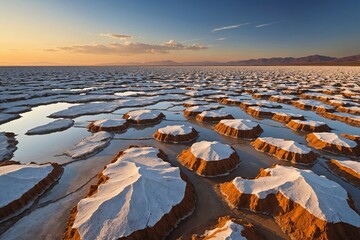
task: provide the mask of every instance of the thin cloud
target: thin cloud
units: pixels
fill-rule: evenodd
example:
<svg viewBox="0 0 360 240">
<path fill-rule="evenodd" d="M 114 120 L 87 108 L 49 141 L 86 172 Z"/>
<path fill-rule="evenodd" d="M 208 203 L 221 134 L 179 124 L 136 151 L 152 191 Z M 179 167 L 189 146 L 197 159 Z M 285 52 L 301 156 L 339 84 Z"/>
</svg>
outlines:
<svg viewBox="0 0 360 240">
<path fill-rule="evenodd" d="M 243 23 L 241 24 L 233 25 L 217 28 L 214 29 L 210 32 L 215 32 L 225 30 L 236 28 L 238 28 L 238 27 L 250 24 L 251 23 Z"/>
<path fill-rule="evenodd" d="M 108 55 L 129 55 L 150 53 L 155 54 L 165 54 L 174 51 L 189 50 L 193 51 L 202 50 L 208 49 L 210 47 L 201 44 L 197 44 L 185 45 L 172 40 L 161 44 L 152 44 L 133 42 L 127 41 L 123 43 L 100 44 L 94 43 L 96 44 L 75 45 L 71 46 L 56 47 L 51 49 L 43 49 L 46 51 L 67 51 L 77 53 L 97 54 Z"/>
<path fill-rule="evenodd" d="M 215 39 L 218 41 L 222 41 L 227 39 L 224 37 L 220 38 Z"/>
<path fill-rule="evenodd" d="M 254 27 L 259 28 L 264 27 L 278 23 L 279 22 L 270 22 L 272 23 L 268 23 L 257 25 Z"/>
<path fill-rule="evenodd" d="M 133 37 L 131 35 L 119 34 L 103 33 L 101 33 L 97 35 L 105 37 L 107 37 L 115 39 L 118 39 L 125 40 Z"/>
</svg>

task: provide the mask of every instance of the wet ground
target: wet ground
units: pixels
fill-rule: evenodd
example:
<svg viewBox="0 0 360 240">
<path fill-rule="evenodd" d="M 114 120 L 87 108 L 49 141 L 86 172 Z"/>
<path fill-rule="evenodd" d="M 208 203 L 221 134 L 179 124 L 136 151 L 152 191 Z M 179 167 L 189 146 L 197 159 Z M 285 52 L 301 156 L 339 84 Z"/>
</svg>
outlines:
<svg viewBox="0 0 360 240">
<path fill-rule="evenodd" d="M 302 166 L 279 160 L 267 154 L 256 151 L 250 144 L 251 140 L 230 138 L 220 135 L 212 129 L 215 124 L 198 122 L 193 118 L 188 119 L 184 117 L 182 104 L 190 99 L 197 100 L 205 97 L 196 98 L 188 96 L 186 100 L 176 101 L 162 101 L 142 107 L 119 108 L 111 113 L 103 113 L 76 117 L 74 126 L 64 131 L 42 135 L 28 136 L 24 133 L 32 128 L 54 121 L 47 115 L 84 103 L 67 98 L 70 94 L 66 92 L 57 96 L 51 96 L 37 104 L 34 98 L 16 101 L 1 102 L 0 109 L 18 105 L 25 106 L 27 101 L 32 100 L 31 111 L 20 114 L 21 118 L 0 125 L 0 131 L 14 132 L 19 143 L 12 159 L 24 163 L 34 162 L 38 163 L 55 162 L 63 165 L 64 172 L 57 184 L 36 201 L 33 206 L 18 217 L 1 224 L 0 229 L 0 239 L 61 239 L 70 210 L 86 193 L 90 185 L 96 181 L 96 174 L 120 151 L 131 145 L 148 145 L 160 148 L 167 154 L 171 163 L 181 169 L 189 178 L 195 187 L 198 199 L 194 213 L 184 221 L 169 235 L 169 239 L 186 238 L 195 233 L 201 234 L 204 230 L 204 225 L 215 223 L 217 218 L 226 215 L 237 216 L 248 220 L 258 227 L 259 231 L 270 239 L 289 239 L 270 217 L 245 210 L 231 210 L 223 200 L 217 189 L 217 184 L 228 181 L 238 176 L 252 178 L 256 176 L 260 168 L 269 167 L 275 163 L 310 169 L 317 173 L 337 182 L 349 192 L 358 210 L 360 210 L 360 190 L 329 171 L 326 162 L 328 158 L 360 160 L 355 157 L 351 158 L 313 149 L 322 156 L 311 166 Z M 323 68 L 319 69 L 294 67 L 256 68 L 242 68 L 238 67 L 216 68 L 197 67 L 185 68 L 162 68 L 104 68 L 64 69 L 60 68 L 48 69 L 2 69 L 1 79 L 12 77 L 18 79 L 18 84 L 8 84 L 6 88 L 1 86 L 3 93 L 18 94 L 27 90 L 40 91 L 37 85 L 42 85 L 41 89 L 82 89 L 80 94 L 93 95 L 114 95 L 131 91 L 142 91 L 150 88 L 153 93 L 166 88 L 185 89 L 183 85 L 199 89 L 214 89 L 219 92 L 210 95 L 219 95 L 226 91 L 235 96 L 252 96 L 247 93 L 237 93 L 233 91 L 263 76 L 270 75 L 272 80 L 281 82 L 267 86 L 271 79 L 258 81 L 263 85 L 254 88 L 266 88 L 278 91 L 276 85 L 288 83 L 284 80 L 287 75 L 296 79 L 312 76 L 315 80 L 325 76 L 333 76 L 327 81 L 334 81 L 336 75 L 344 82 L 346 76 L 351 76 L 353 80 L 360 79 L 360 68 Z M 152 136 L 158 128 L 177 124 L 190 124 L 200 133 L 196 141 L 207 140 L 215 140 L 233 146 L 239 155 L 241 162 L 238 168 L 226 176 L 214 178 L 206 178 L 198 176 L 185 168 L 177 161 L 177 155 L 192 144 L 169 144 L 156 142 Z M 121 118 L 123 114 L 132 109 L 159 109 L 167 117 L 158 124 L 145 126 L 132 126 L 122 133 L 116 133 L 109 146 L 96 155 L 83 160 L 74 160 L 62 153 L 91 134 L 85 127 L 92 121 L 107 118 Z M 234 118 L 250 119 L 259 123 L 264 131 L 261 135 L 289 139 L 307 145 L 305 138 L 306 133 L 301 133 L 290 130 L 284 124 L 271 119 L 252 117 L 237 105 L 233 106 L 222 105 L 222 110 L 232 114 Z M 274 111 L 297 113 L 304 115 L 306 119 L 325 122 L 337 134 L 346 133 L 360 135 L 360 128 L 345 123 L 324 118 L 312 111 L 301 110 L 289 104 L 276 103 L 283 107 Z M 31 77 L 32 81 L 21 85 L 19 79 Z M 206 85 L 205 77 L 211 77 L 212 83 Z M 91 87 L 95 89 L 91 91 L 83 90 Z M 124 96 L 129 99 L 134 96 Z M 72 77 L 77 80 L 71 81 Z M 230 81 L 230 85 L 225 84 Z"/>
</svg>

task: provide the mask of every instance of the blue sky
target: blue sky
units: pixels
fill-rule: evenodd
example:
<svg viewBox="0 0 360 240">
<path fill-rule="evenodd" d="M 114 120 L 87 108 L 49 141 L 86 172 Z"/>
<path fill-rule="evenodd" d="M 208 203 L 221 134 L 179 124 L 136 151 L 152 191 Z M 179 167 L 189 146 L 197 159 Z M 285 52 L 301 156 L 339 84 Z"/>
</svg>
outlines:
<svg viewBox="0 0 360 240">
<path fill-rule="evenodd" d="M 0 42 L 1 54 L 9 54 L 9 48 L 14 59 L 22 54 L 13 52 L 17 49 L 33 52 L 39 58 L 28 61 L 68 61 L 74 58 L 82 61 L 89 58 L 107 62 L 118 61 L 122 62 L 131 61 L 172 59 L 181 61 L 218 60 L 233 60 L 277 56 L 302 56 L 314 54 L 337 56 L 355 55 L 360 53 L 360 0 L 315 0 L 311 1 L 277 0 L 199 1 L 169 1 L 111 0 L 107 1 L 91 0 L 62 0 L 56 1 L 34 0 L 0 0 L 0 26 L 3 32 Z M 111 37 L 111 34 L 127 35 L 132 37 L 122 39 Z"/>
</svg>

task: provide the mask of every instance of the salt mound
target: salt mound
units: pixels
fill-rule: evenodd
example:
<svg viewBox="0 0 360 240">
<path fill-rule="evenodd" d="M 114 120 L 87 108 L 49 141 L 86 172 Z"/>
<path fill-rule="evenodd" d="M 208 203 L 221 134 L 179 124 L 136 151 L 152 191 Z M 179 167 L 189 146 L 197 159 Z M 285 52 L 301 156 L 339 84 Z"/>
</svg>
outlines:
<svg viewBox="0 0 360 240">
<path fill-rule="evenodd" d="M 348 194 L 344 188 L 323 176 L 319 176 L 310 170 L 304 170 L 291 167 L 281 166 L 278 165 L 273 168 L 261 169 L 259 174 L 256 178 L 252 180 L 236 177 L 233 181 L 226 183 L 220 185 L 221 191 L 230 205 L 237 208 L 248 208 L 254 211 L 269 214 L 273 216 L 282 229 L 294 239 L 357 239 L 359 235 L 360 223 L 360 216 L 349 204 Z"/>
<path fill-rule="evenodd" d="M 16 162 L 5 163 L 6 164 L 0 165 L 0 221 L 7 219 L 26 207 L 41 195 L 60 178 L 63 171 L 62 167 L 55 163 L 51 164 L 44 164 L 40 165 L 34 164 L 21 165 Z"/>
<path fill-rule="evenodd" d="M 299 131 L 305 131 L 318 132 L 322 132 L 331 131 L 331 129 L 326 123 L 318 121 L 312 121 L 306 120 L 308 121 L 298 120 L 291 120 L 286 126 L 294 130 Z"/>
<path fill-rule="evenodd" d="M 249 114 L 258 117 L 273 117 L 274 113 L 273 110 L 272 110 L 268 108 L 253 106 L 249 107 L 248 107 L 246 111 Z"/>
<path fill-rule="evenodd" d="M 196 120 L 199 121 L 203 122 L 207 121 L 211 122 L 212 121 L 219 121 L 223 119 L 233 119 L 233 117 L 232 115 L 227 113 L 220 110 L 215 110 L 213 111 L 204 111 L 199 114 L 196 116 Z"/>
<path fill-rule="evenodd" d="M 117 239 L 121 238 L 134 239 L 163 239 L 180 221 L 191 213 L 195 206 L 195 193 L 191 185 L 186 181 L 177 167 L 172 167 L 169 163 L 164 161 L 167 157 L 161 150 L 151 147 L 131 147 L 119 153 L 105 169 L 98 175 L 99 179 L 98 184 L 90 189 L 89 196 L 82 199 L 72 211 L 64 239 Z"/>
<path fill-rule="evenodd" d="M 125 114 L 124 114 L 123 118 L 128 120 L 130 123 L 137 124 L 152 124 L 160 122 L 165 116 L 162 112 L 155 110 L 136 110 L 134 111 L 129 112 Z"/>
<path fill-rule="evenodd" d="M 294 119 L 303 120 L 305 120 L 304 116 L 300 114 L 287 113 L 281 112 L 274 112 L 272 119 L 277 120 L 283 122 L 289 122 Z"/>
<path fill-rule="evenodd" d="M 331 170 L 341 177 L 345 178 L 346 180 L 359 188 L 360 188 L 360 162 L 349 160 L 344 160 L 340 161 L 333 159 L 327 162 Z"/>
<path fill-rule="evenodd" d="M 225 239 L 238 240 L 260 240 L 264 239 L 256 230 L 254 226 L 250 223 L 242 219 L 238 219 L 228 216 L 224 217 L 220 217 L 217 224 L 210 229 L 212 230 L 206 230 L 205 234 L 201 236 L 193 235 L 191 240 L 207 240 L 212 239 L 217 240 L 215 239 L 221 240 Z"/>
<path fill-rule="evenodd" d="M 186 117 L 195 116 L 203 112 L 204 111 L 210 111 L 208 110 L 219 108 L 219 106 L 215 105 L 207 105 L 203 106 L 197 106 L 189 107 L 184 110 L 184 114 Z"/>
<path fill-rule="evenodd" d="M 95 133 L 93 135 L 85 138 L 79 143 L 70 149 L 64 153 L 74 159 L 82 159 L 94 155 L 102 150 L 109 144 L 111 139 L 112 139 L 114 134 L 103 131 Z"/>
<path fill-rule="evenodd" d="M 12 157 L 17 148 L 16 146 L 18 142 L 16 141 L 14 133 L 6 132 L 0 132 L 0 162 L 3 161 L 10 160 Z"/>
<path fill-rule="evenodd" d="M 251 144 L 257 150 L 268 153 L 282 160 L 286 160 L 301 164 L 310 164 L 314 162 L 317 158 L 315 153 L 311 151 L 311 149 L 305 146 L 291 140 L 287 140 L 283 139 L 268 137 L 264 137 L 258 138 Z"/>
<path fill-rule="evenodd" d="M 358 144 L 354 141 L 347 139 L 337 135 L 336 133 L 318 132 L 316 133 L 311 133 L 306 136 L 306 139 L 309 145 L 315 148 L 329 151 L 343 154 L 348 155 L 359 156 L 360 154 L 360 148 Z"/>
<path fill-rule="evenodd" d="M 200 175 L 205 176 L 213 176 L 224 175 L 235 169 L 239 163 L 239 157 L 235 150 L 231 146 L 224 144 L 220 143 L 216 141 L 211 142 L 207 141 L 201 141 L 194 144 L 189 148 L 180 153 L 178 157 L 179 161 L 186 167 Z"/>
<path fill-rule="evenodd" d="M 238 138 L 255 138 L 259 136 L 263 131 L 259 124 L 250 120 L 244 119 L 224 119 L 219 122 L 219 123 L 215 125 L 214 130 L 224 135 L 233 137 Z"/>
<path fill-rule="evenodd" d="M 36 127 L 27 131 L 26 134 L 27 135 L 36 135 L 52 133 L 54 132 L 66 130 L 67 129 L 74 125 L 74 120 L 70 119 L 59 119 L 41 126 Z"/>
<path fill-rule="evenodd" d="M 198 133 L 193 127 L 189 126 L 181 125 L 176 125 L 174 126 L 167 126 L 163 128 L 158 129 L 154 135 L 155 139 L 161 142 L 169 142 L 176 143 L 185 142 L 189 142 L 193 140 L 198 137 Z"/>
<path fill-rule="evenodd" d="M 124 119 L 101 119 L 103 120 L 99 120 L 92 122 L 93 123 L 89 124 L 88 129 L 93 132 L 104 131 L 122 131 L 126 129 L 129 125 L 129 123 Z"/>
</svg>

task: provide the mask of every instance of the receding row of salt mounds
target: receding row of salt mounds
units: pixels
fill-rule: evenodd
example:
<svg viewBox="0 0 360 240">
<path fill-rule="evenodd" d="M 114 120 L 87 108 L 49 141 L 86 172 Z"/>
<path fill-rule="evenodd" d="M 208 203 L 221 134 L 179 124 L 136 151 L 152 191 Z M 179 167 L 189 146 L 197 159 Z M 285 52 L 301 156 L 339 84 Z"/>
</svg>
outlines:
<svg viewBox="0 0 360 240">
<path fill-rule="evenodd" d="M 249 139 L 258 137 L 263 131 L 259 124 L 250 120 L 244 119 L 224 119 L 219 122 L 214 126 L 214 130 L 221 134 L 235 138 L 249 138 Z"/>
<path fill-rule="evenodd" d="M 296 131 L 300 131 L 317 132 L 326 132 L 331 131 L 331 129 L 326 123 L 318 121 L 314 121 L 306 120 L 308 121 L 298 120 L 291 120 L 286 126 Z"/>
<path fill-rule="evenodd" d="M 190 148 L 184 150 L 178 155 L 178 159 L 180 163 L 189 169 L 202 176 L 211 177 L 225 175 L 237 168 L 240 162 L 240 158 L 234 148 L 228 145 L 215 141 L 203 141 L 192 144 Z"/>
<path fill-rule="evenodd" d="M 98 176 L 98 183 L 90 188 L 88 195 L 84 198 L 71 210 L 64 239 L 148 239 L 152 240 L 163 239 L 173 230 L 180 221 L 190 215 L 195 207 L 196 195 L 192 185 L 177 167 L 173 167 L 168 163 L 166 154 L 162 151 L 152 147 L 132 146 L 127 149 L 118 153 Z"/>
<path fill-rule="evenodd" d="M 359 188 L 360 188 L 360 162 L 355 161 L 351 160 L 343 160 L 341 161 L 333 159 L 327 162 L 330 168 L 333 172 L 341 177 L 345 178 L 346 180 Z"/>
<path fill-rule="evenodd" d="M 112 131 L 117 132 L 126 130 L 130 124 L 155 124 L 161 121 L 165 116 L 162 112 L 155 110 L 135 110 L 125 113 L 122 119 L 103 119 L 92 122 L 88 126 L 89 131 L 93 132 L 106 131 Z"/>
<path fill-rule="evenodd" d="M 193 235 L 191 240 L 221 240 L 225 239 L 232 240 L 261 240 L 266 239 L 258 233 L 253 224 L 250 223 L 244 220 L 228 216 L 218 218 L 218 223 L 214 226 L 212 226 L 210 230 L 206 230 L 206 232 L 202 235 Z"/>
<path fill-rule="evenodd" d="M 14 161 L 7 161 L 0 164 L 0 222 L 1 222 L 20 213 L 30 206 L 33 202 L 56 182 L 60 177 L 64 169 L 59 165 L 55 163 L 39 164 L 31 163 L 24 165 Z"/>
<path fill-rule="evenodd" d="M 259 137 L 251 144 L 256 150 L 270 154 L 281 160 L 285 160 L 300 164 L 311 164 L 317 159 L 317 155 L 309 148 L 303 145 L 291 140 L 287 140 L 278 138 L 268 137 Z"/>
<path fill-rule="evenodd" d="M 194 140 L 198 137 L 198 133 L 193 127 L 184 125 L 176 125 L 172 126 L 168 126 L 158 129 L 153 136 L 156 140 L 162 142 L 175 143 L 179 143 L 190 142 Z"/>
<path fill-rule="evenodd" d="M 360 216 L 353 206 L 353 203 L 346 190 L 340 185 L 335 182 L 330 180 L 323 176 L 319 176 L 310 170 L 304 170 L 291 167 L 277 165 L 271 168 L 261 169 L 258 175 L 255 179 L 245 179 L 237 176 L 233 181 L 220 184 L 220 190 L 229 205 L 234 208 L 246 208 L 259 213 L 268 214 L 275 218 L 276 222 L 282 229 L 286 233 L 293 239 L 332 239 L 336 240 L 345 239 L 358 239 L 360 232 Z"/>
<path fill-rule="evenodd" d="M 341 154 L 353 156 L 359 156 L 360 154 L 360 147 L 358 143 L 354 141 L 348 139 L 337 135 L 336 133 L 322 132 L 315 132 L 308 134 L 306 137 L 306 141 L 308 142 L 309 146 L 319 149 Z"/>
<path fill-rule="evenodd" d="M 12 158 L 13 154 L 17 148 L 16 146 L 18 142 L 17 141 L 15 138 L 15 134 L 10 132 L 0 132 L 0 162 L 9 160 Z"/>
</svg>

